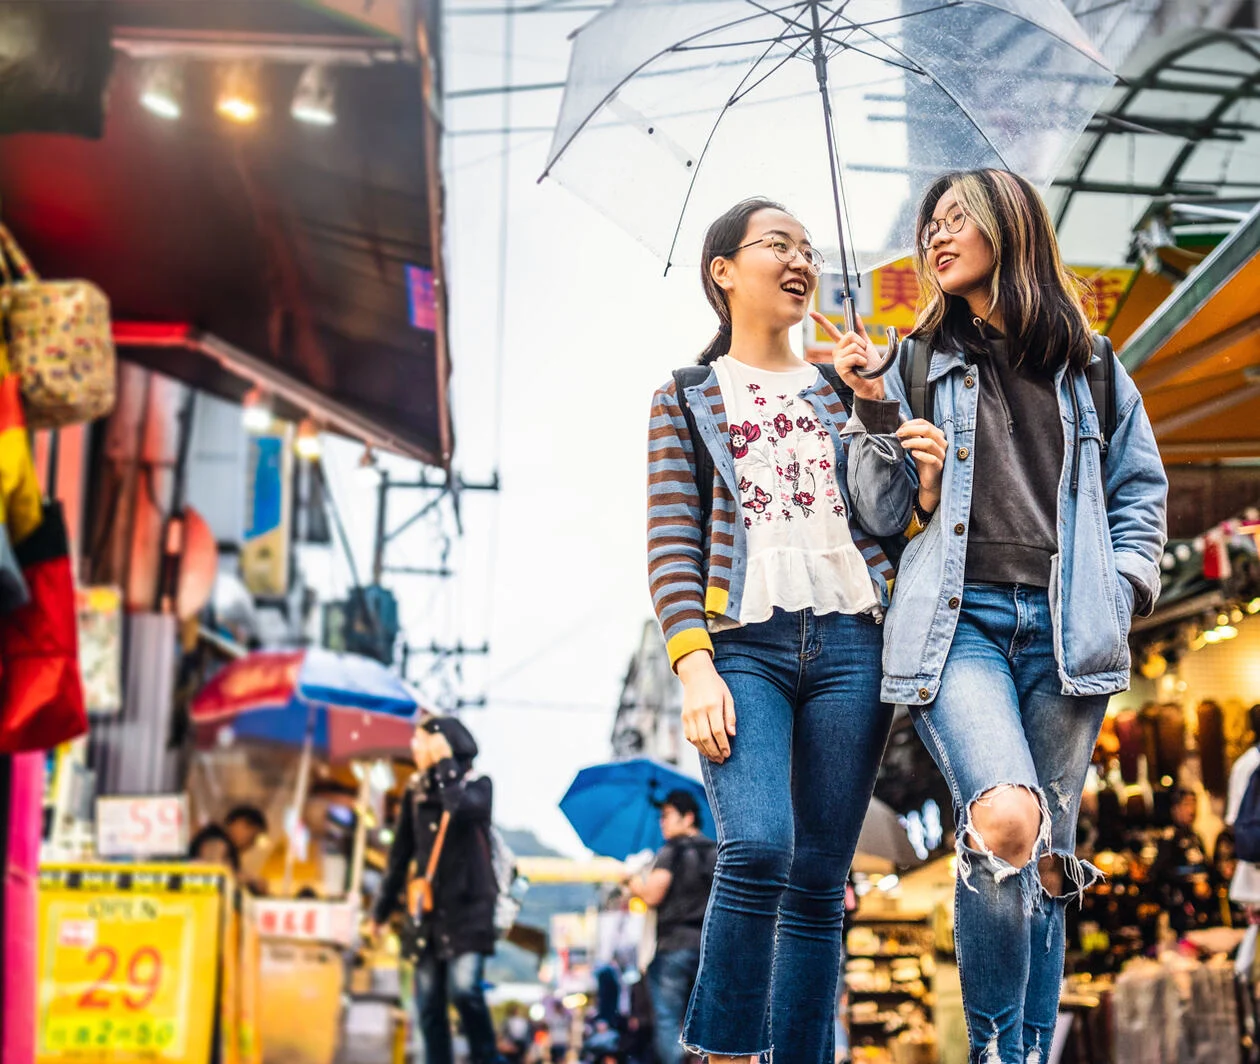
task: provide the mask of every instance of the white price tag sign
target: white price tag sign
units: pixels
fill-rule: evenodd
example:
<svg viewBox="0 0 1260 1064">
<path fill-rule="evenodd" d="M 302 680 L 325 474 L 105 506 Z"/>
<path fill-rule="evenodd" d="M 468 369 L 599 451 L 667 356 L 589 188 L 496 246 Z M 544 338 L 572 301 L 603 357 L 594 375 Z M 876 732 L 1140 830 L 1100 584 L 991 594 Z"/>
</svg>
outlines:
<svg viewBox="0 0 1260 1064">
<path fill-rule="evenodd" d="M 188 822 L 189 816 L 186 794 L 126 797 L 99 797 L 96 804 L 97 853 L 102 857 L 137 857 L 184 856 L 189 844 Z"/>
</svg>

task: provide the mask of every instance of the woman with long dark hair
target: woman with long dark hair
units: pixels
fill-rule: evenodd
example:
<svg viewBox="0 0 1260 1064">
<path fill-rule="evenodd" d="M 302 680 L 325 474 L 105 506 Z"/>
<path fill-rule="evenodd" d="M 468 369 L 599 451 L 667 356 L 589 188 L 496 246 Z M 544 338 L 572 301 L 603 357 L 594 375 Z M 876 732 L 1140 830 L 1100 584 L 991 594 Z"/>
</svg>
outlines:
<svg viewBox="0 0 1260 1064">
<path fill-rule="evenodd" d="M 955 940 L 974 1063 L 1025 1064 L 1046 1058 L 1053 1037 L 1063 971 L 1065 909 L 1099 874 L 1074 854 L 1076 823 L 1085 775 L 1110 695 L 1128 688 L 1130 661 L 1127 639 L 1133 614 L 1150 614 L 1160 589 L 1159 564 L 1165 540 L 1166 477 L 1140 395 L 1106 342 L 1092 334 L 1074 277 L 1063 267 L 1049 213 L 1029 182 L 1003 170 L 946 174 L 927 189 L 919 209 L 916 260 L 923 309 L 887 385 L 910 417 L 921 402 L 949 443 L 942 477 L 921 487 L 885 630 L 883 698 L 909 705 L 915 727 L 949 783 L 954 804 L 957 857 Z M 878 481 L 888 463 L 879 440 L 858 437 L 852 444 L 850 477 Z"/>
<path fill-rule="evenodd" d="M 879 699 L 879 658 L 892 569 L 875 537 L 901 534 L 911 516 L 911 480 L 906 455 L 939 469 L 944 451 L 908 430 L 904 449 L 897 439 L 898 404 L 883 401 L 883 384 L 855 376 L 872 352 L 864 332 L 834 336 L 834 372 L 802 361 L 790 350 L 789 335 L 805 316 L 823 264 L 802 224 L 778 204 L 756 198 L 738 204 L 710 226 L 704 243 L 701 280 L 721 324 L 690 384 L 677 375 L 653 396 L 649 438 L 648 569 L 654 603 L 672 662 L 683 684 L 683 734 L 703 754 L 702 767 L 718 833 L 718 859 L 697 961 L 699 969 L 682 1032 L 682 1043 L 717 1064 L 745 1063 L 771 1052 L 792 1064 L 832 1064 L 846 878 L 889 728 L 892 710 Z M 848 433 L 858 431 L 889 460 L 871 473 L 863 488 L 883 498 L 866 527 L 855 521 L 846 472 Z M 856 397 L 847 411 L 836 388 Z"/>
</svg>

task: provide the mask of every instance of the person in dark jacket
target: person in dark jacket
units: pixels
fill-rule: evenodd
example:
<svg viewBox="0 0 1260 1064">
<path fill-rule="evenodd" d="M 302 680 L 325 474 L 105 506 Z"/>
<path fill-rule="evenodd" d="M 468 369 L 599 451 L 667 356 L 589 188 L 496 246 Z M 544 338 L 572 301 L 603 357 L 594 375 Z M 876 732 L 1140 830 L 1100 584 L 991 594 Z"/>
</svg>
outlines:
<svg viewBox="0 0 1260 1064">
<path fill-rule="evenodd" d="M 485 957 L 494 952 L 496 935 L 493 919 L 498 889 L 492 864 L 489 833 L 492 807 L 492 783 L 487 777 L 473 777 L 470 769 L 479 749 L 473 737 L 459 721 L 445 717 L 429 717 L 416 728 L 411 747 L 417 768 L 402 802 L 385 875 L 372 913 L 376 932 L 400 906 L 401 896 L 410 876 L 424 873 L 444 813 L 451 813 L 450 822 L 433 881 L 433 911 L 421 915 L 414 960 L 417 1004 L 428 1064 L 453 1064 L 452 1036 L 449 1024 L 449 1005 L 455 1005 L 468 1041 L 471 1064 L 495 1064 L 496 1038 L 482 988 Z"/>
</svg>

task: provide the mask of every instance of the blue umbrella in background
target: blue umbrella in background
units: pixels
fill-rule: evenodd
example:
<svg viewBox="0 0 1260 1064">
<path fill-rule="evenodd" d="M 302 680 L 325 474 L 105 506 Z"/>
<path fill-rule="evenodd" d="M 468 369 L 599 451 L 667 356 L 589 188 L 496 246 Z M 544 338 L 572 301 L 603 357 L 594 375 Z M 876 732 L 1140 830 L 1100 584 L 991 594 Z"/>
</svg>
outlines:
<svg viewBox="0 0 1260 1064">
<path fill-rule="evenodd" d="M 710 837 L 715 836 L 714 824 L 702 783 L 669 766 L 644 758 L 593 765 L 581 770 L 574 779 L 559 806 L 585 845 L 597 854 L 620 860 L 646 849 L 656 850 L 664 843 L 658 821 L 661 803 L 670 792 L 680 789 L 693 793 L 700 808 L 699 830 Z"/>
</svg>

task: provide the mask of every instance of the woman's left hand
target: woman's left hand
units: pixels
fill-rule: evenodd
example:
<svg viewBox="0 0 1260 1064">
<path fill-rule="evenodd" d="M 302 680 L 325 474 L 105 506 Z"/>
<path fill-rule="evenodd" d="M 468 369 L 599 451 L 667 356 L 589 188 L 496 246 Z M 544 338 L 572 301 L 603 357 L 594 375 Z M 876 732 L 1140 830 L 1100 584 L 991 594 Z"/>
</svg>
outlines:
<svg viewBox="0 0 1260 1064">
<path fill-rule="evenodd" d="M 856 331 L 842 333 L 825 315 L 811 310 L 810 315 L 835 343 L 832 356 L 834 365 L 842 380 L 851 388 L 857 397 L 872 400 L 881 400 L 885 399 L 884 379 L 867 380 L 858 376 L 857 371 L 878 363 L 879 353 L 868 336 L 860 316 L 855 315 Z"/>
</svg>

